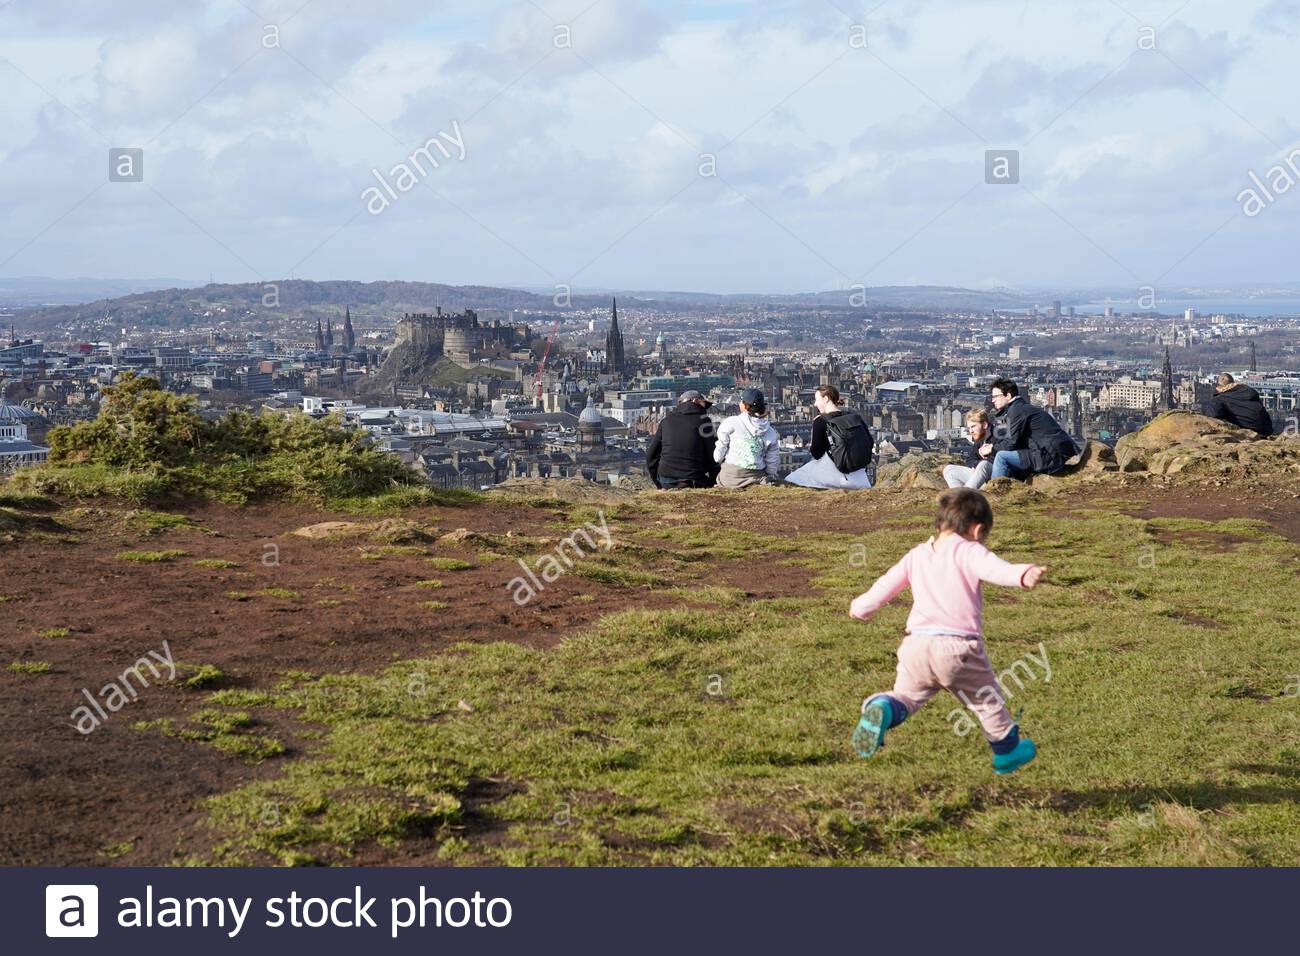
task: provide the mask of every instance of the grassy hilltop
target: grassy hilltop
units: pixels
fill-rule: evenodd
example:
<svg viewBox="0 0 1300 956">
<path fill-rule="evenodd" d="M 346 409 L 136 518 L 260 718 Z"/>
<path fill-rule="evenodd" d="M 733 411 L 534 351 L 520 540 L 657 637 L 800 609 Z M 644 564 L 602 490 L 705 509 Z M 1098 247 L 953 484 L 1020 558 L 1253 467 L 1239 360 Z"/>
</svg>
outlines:
<svg viewBox="0 0 1300 956">
<path fill-rule="evenodd" d="M 978 731 L 960 737 L 956 702 L 942 696 L 893 734 L 883 754 L 862 762 L 847 740 L 864 694 L 890 687 L 907 596 L 865 625 L 847 617 L 848 602 L 929 529 L 934 491 L 912 488 L 843 495 L 782 488 L 653 494 L 555 481 L 447 501 L 401 487 L 284 483 L 232 505 L 198 494 L 135 501 L 85 492 L 67 476 L 98 465 L 66 460 L 0 497 L 4 666 L 0 699 L 14 753 L 0 774 L 11 825 L 0 838 L 2 863 L 247 864 L 1291 864 L 1300 850 L 1300 674 L 1292 584 L 1300 551 L 1300 488 L 1291 465 L 1235 476 L 1215 467 L 1170 478 L 1116 471 L 1039 488 L 995 486 L 992 547 L 1006 558 L 1048 564 L 1048 582 L 1033 592 L 985 587 L 987 636 L 996 671 L 1042 655 L 1052 669 L 1014 667 L 1010 706 L 1041 747 L 1039 760 L 1011 778 L 995 778 Z M 164 639 L 179 665 L 175 680 L 158 680 L 86 736 L 70 726 L 69 712 Z M 509 582 L 582 528 L 606 528 L 612 547 L 588 549 L 523 607 Z M 332 462 L 353 478 L 366 474 L 354 452 L 334 450 Z"/>
</svg>

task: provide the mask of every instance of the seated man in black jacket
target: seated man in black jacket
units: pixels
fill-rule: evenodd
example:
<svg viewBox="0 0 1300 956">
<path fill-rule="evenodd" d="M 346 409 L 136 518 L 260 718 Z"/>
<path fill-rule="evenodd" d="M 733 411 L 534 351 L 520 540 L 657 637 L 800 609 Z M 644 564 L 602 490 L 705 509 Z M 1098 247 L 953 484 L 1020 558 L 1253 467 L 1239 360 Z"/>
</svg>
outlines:
<svg viewBox="0 0 1300 956">
<path fill-rule="evenodd" d="M 712 404 L 697 391 L 692 390 L 683 393 L 679 398 L 677 406 L 664 417 L 647 449 L 647 472 L 658 488 L 702 488 L 714 486 L 720 466 L 713 461 L 716 442 L 716 424 L 705 414 Z"/>
<path fill-rule="evenodd" d="M 991 384 L 991 399 L 998 416 L 994 430 L 995 440 L 980 449 L 982 454 L 993 453 L 992 478 L 1007 477 L 1025 479 L 1036 473 L 1055 474 L 1063 470 L 1066 461 L 1078 453 L 1073 440 L 1048 412 L 1019 397 L 1017 384 L 1001 377 Z"/>
<path fill-rule="evenodd" d="M 1256 390 L 1242 383 L 1235 382 L 1233 376 L 1225 372 L 1218 376 L 1214 395 L 1207 404 L 1206 414 L 1241 428 L 1253 430 L 1261 437 L 1270 437 L 1274 430 L 1272 421 Z"/>
</svg>

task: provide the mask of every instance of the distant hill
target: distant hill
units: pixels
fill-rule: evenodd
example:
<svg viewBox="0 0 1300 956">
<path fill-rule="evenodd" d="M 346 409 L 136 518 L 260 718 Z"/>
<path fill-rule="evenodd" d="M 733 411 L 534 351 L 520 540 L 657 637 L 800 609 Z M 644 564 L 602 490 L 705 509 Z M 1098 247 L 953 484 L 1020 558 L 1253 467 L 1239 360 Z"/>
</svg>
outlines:
<svg viewBox="0 0 1300 956">
<path fill-rule="evenodd" d="M 263 319 L 291 320 L 339 313 L 347 306 L 370 316 L 393 317 L 407 311 L 515 310 L 560 313 L 551 291 L 399 281 L 381 282 L 286 280 L 268 283 L 210 284 L 195 288 L 153 289 L 114 297 L 22 308 L 16 318 L 24 330 L 87 329 L 97 326 L 173 330 Z M 963 309 L 1024 308 L 1036 301 L 1011 290 L 976 290 L 937 286 L 895 286 L 779 295 L 641 291 L 595 291 L 572 295 L 572 308 L 604 308 L 615 294 L 628 304 L 670 311 L 697 308 L 743 308 L 761 304 L 808 308 Z"/>
<path fill-rule="evenodd" d="M 397 315 L 405 311 L 431 311 L 440 306 L 449 311 L 527 309 L 557 311 L 552 296 L 520 290 L 482 286 L 454 286 L 434 283 L 284 280 L 268 283 L 210 284 L 197 288 L 156 290 L 74 304 L 28 308 L 17 312 L 17 322 L 26 330 L 36 331 L 109 322 L 112 326 L 175 329 L 211 326 L 214 312 L 229 323 L 258 317 L 292 320 L 297 317 L 341 313 L 346 305 L 373 314 Z M 594 308 L 609 304 L 606 296 L 573 296 L 573 307 Z"/>
</svg>

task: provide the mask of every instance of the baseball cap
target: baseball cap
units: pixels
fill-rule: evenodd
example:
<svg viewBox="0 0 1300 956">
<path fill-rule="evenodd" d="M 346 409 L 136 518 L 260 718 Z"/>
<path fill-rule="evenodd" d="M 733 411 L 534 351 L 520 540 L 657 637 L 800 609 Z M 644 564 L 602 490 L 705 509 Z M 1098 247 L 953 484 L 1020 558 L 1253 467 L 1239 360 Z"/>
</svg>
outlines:
<svg viewBox="0 0 1300 956">
<path fill-rule="evenodd" d="M 742 391 L 740 400 L 747 405 L 765 404 L 765 400 L 762 391 L 756 388 L 747 388 Z"/>
<path fill-rule="evenodd" d="M 711 405 L 712 403 L 707 399 L 697 390 L 689 390 L 682 393 L 679 397 L 678 404 L 699 401 L 703 401 Z"/>
</svg>

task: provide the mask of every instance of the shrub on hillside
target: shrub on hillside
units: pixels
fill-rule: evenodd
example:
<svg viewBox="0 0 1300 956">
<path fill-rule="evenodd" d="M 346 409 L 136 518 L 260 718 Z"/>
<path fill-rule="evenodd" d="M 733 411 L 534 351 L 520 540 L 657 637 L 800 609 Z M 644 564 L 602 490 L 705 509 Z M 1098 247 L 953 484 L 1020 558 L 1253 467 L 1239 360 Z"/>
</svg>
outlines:
<svg viewBox="0 0 1300 956">
<path fill-rule="evenodd" d="M 193 398 L 164 391 L 155 379 L 127 374 L 117 386 L 106 387 L 100 415 L 94 421 L 56 428 L 49 433 L 50 464 L 21 472 L 14 481 L 35 491 L 81 497 L 108 494 L 143 500 L 171 495 L 212 497 L 233 502 L 269 497 L 330 501 L 362 498 L 425 485 L 422 479 L 393 456 L 371 447 L 365 434 L 345 429 L 337 419 L 317 421 L 301 416 L 290 418 L 234 412 L 215 422 L 205 421 L 196 411 Z"/>
</svg>

